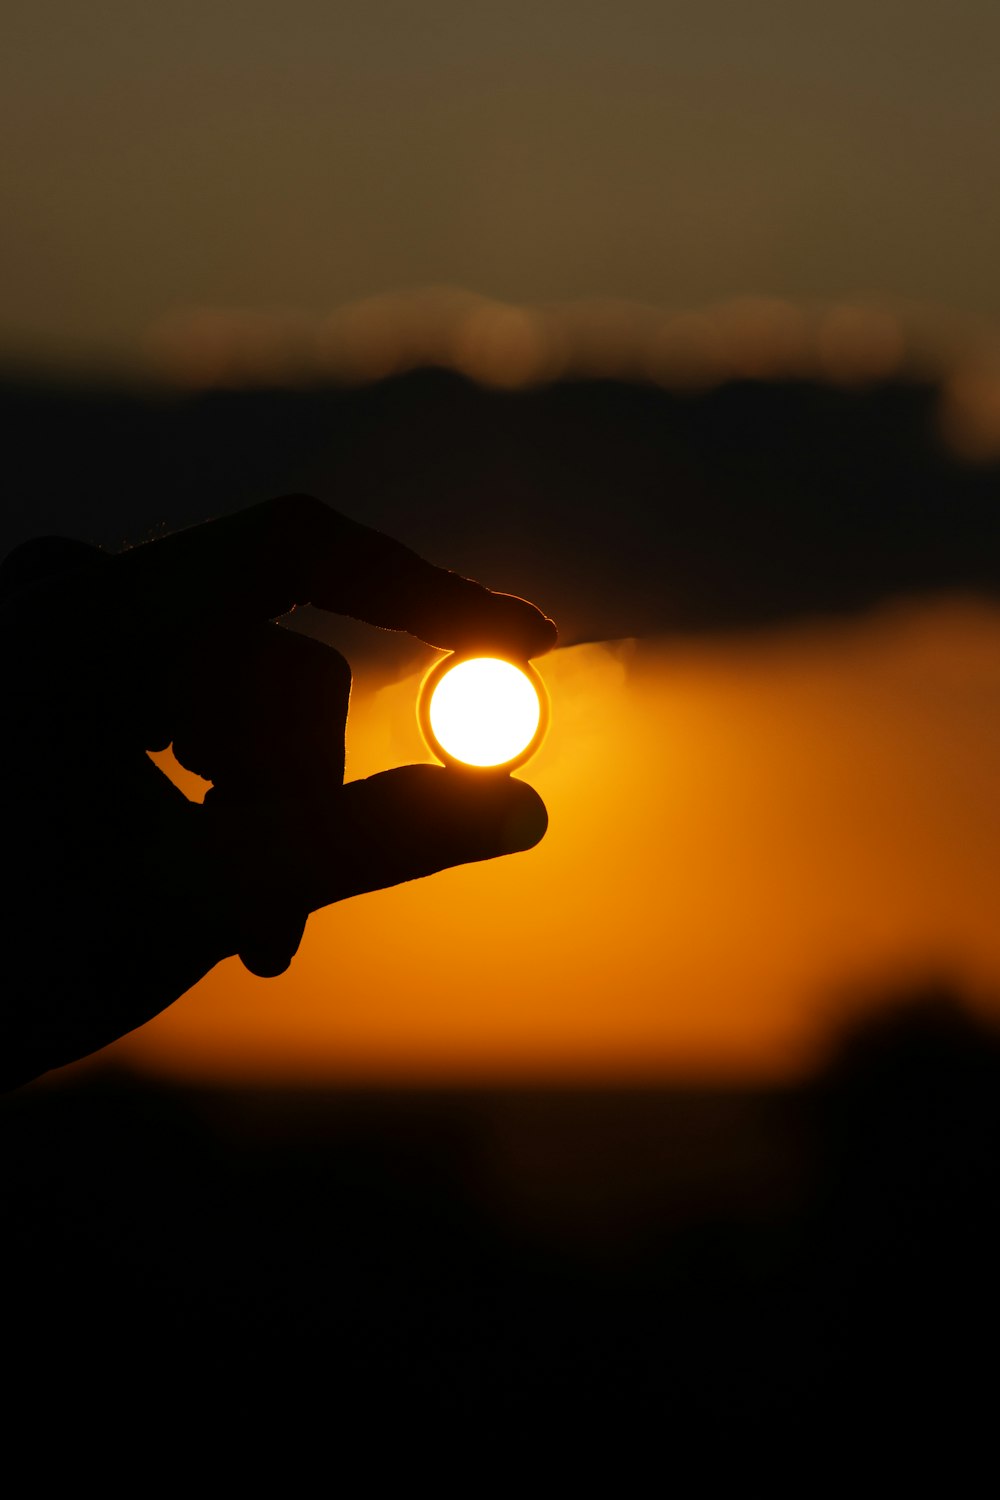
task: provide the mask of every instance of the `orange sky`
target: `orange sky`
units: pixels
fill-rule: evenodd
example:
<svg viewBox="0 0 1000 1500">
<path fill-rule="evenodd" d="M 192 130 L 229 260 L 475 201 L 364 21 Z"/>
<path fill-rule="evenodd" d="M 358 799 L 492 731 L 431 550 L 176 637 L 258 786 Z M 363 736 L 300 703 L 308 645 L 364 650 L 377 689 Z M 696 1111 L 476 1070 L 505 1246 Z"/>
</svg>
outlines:
<svg viewBox="0 0 1000 1500">
<path fill-rule="evenodd" d="M 300 954 L 285 977 L 264 982 L 228 960 L 162 1016 L 100 1057 L 175 1076 L 232 1080 L 446 1081 L 788 1076 L 811 1062 L 832 1024 L 859 995 L 932 974 L 956 982 L 979 1004 L 1000 1003 L 1000 930 L 996 921 L 1000 836 L 1000 610 L 961 600 L 944 600 L 855 621 L 707 642 L 594 645 L 559 651 L 541 664 L 552 697 L 553 723 L 546 746 L 522 773 L 546 797 L 551 831 L 536 851 L 354 900 L 312 916 Z M 413 715 L 418 676 L 381 689 L 362 681 L 356 686 L 349 729 L 349 777 L 422 756 Z"/>
<path fill-rule="evenodd" d="M 849 0 L 825 9 L 787 0 L 625 0 L 613 7 L 540 0 L 477 7 L 464 0 L 246 0 L 240 7 L 204 0 L 138 8 L 129 0 L 8 0 L 0 59 L 0 123 L 8 146 L 0 192 L 0 364 L 188 378 L 192 346 L 204 385 L 234 337 L 241 380 L 299 378 L 305 369 L 368 378 L 407 364 L 375 357 L 439 302 L 464 309 L 444 362 L 498 385 L 555 377 L 574 318 L 611 372 L 606 332 L 653 316 L 650 350 L 619 373 L 671 382 L 682 347 L 705 383 L 745 373 L 876 379 L 897 369 L 921 319 L 974 352 L 945 390 L 942 432 L 963 454 L 983 459 L 1000 453 L 1000 209 L 996 189 L 1000 7 L 988 0 Z M 852 994 L 934 972 L 985 1004 L 1000 994 L 996 896 L 1000 841 L 1000 610 L 947 599 L 854 621 L 734 639 L 573 647 L 544 663 L 554 715 L 548 744 L 524 772 L 550 805 L 551 833 L 533 853 L 356 900 L 313 917 L 297 962 L 281 980 L 259 981 L 230 960 L 156 1021 L 100 1057 L 185 1077 L 397 1080 L 786 1075 L 807 1063 Z M 424 756 L 413 718 L 416 678 L 384 688 L 361 679 L 352 704 L 349 775 Z M 302 363 L 299 341 L 330 359 Z"/>
</svg>

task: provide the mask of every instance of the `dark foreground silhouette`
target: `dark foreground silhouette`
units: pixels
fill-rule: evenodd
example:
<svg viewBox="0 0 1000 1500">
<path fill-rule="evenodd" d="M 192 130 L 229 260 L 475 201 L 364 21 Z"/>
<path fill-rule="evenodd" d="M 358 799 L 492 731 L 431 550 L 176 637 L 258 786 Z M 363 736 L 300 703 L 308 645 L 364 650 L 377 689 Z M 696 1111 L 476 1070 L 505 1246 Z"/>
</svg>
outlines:
<svg viewBox="0 0 1000 1500">
<path fill-rule="evenodd" d="M 223 958 L 236 952 L 256 975 L 277 975 L 291 962 L 310 910 L 452 866 L 529 848 L 545 833 L 546 812 L 535 792 L 519 781 L 418 764 L 343 785 L 350 670 L 337 651 L 272 622 L 304 602 L 417 636 L 435 646 L 533 656 L 554 644 L 555 626 L 532 605 L 433 567 L 402 546 L 301 495 L 282 498 L 112 557 L 78 542 L 46 538 L 11 553 L 0 570 L 6 723 L 2 749 L 5 869 L 3 997 L 0 1003 L 0 1085 L 13 1086 L 98 1049 L 157 1014 Z M 180 763 L 214 783 L 202 806 L 187 801 L 145 753 L 172 745 Z"/>
<path fill-rule="evenodd" d="M 47 1083 L 8 1096 L 0 1108 L 6 1273 L 5 1357 L 23 1406 L 64 1401 L 90 1425 L 150 1420 L 182 1443 L 196 1421 L 235 1444 L 229 1459 L 247 1464 L 275 1433 L 290 1463 L 302 1442 L 328 1449 L 335 1465 L 360 1413 L 389 1438 L 398 1419 L 420 1410 L 446 1450 L 463 1439 L 454 1417 L 492 1426 L 501 1445 L 517 1445 L 525 1423 L 567 1424 L 565 1464 L 587 1463 L 591 1445 L 619 1427 L 659 1446 L 672 1466 L 699 1420 L 713 1433 L 705 1458 L 748 1425 L 776 1460 L 788 1458 L 807 1421 L 826 1432 L 809 1463 L 824 1471 L 869 1426 L 893 1444 L 896 1461 L 913 1460 L 955 1420 L 973 1434 L 985 1416 L 992 1431 L 1000 1312 L 1000 1037 L 938 992 L 887 1008 L 852 1030 L 816 1077 L 794 1087 L 427 1091 L 221 1090 L 159 1087 L 121 1074 L 93 1074 L 71 1087 Z"/>
</svg>

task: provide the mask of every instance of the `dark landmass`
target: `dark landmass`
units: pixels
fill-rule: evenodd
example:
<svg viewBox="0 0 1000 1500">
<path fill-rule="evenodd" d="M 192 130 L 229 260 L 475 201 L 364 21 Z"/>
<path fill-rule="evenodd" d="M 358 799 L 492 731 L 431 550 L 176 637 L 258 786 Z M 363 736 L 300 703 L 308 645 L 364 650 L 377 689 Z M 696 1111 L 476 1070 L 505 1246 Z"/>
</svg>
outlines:
<svg viewBox="0 0 1000 1500">
<path fill-rule="evenodd" d="M 518 1411 L 574 1422 L 639 1422 L 673 1443 L 695 1422 L 770 1426 L 820 1418 L 845 1442 L 862 1419 L 942 1422 L 993 1401 L 993 1365 L 1000 1320 L 1000 1038 L 945 994 L 928 993 L 894 1005 L 852 1029 L 813 1081 L 788 1089 L 386 1091 L 180 1089 L 102 1072 L 9 1095 L 0 1107 L 6 1276 L 5 1354 L 26 1392 L 69 1388 L 80 1411 L 170 1403 L 181 1371 L 185 1404 L 207 1412 L 258 1410 L 267 1423 L 322 1421 L 332 1435 L 355 1413 L 376 1421 L 433 1409 L 440 1420 L 477 1414 L 506 1425 Z M 96 1360 L 107 1375 L 87 1381 Z"/>
</svg>

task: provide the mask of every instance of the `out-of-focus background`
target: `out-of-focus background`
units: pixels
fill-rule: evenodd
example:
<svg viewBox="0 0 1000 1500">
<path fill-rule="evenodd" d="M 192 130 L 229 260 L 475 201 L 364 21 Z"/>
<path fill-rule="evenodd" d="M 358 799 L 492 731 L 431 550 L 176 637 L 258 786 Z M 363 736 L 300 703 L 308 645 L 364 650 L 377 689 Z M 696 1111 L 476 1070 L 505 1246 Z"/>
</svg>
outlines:
<svg viewBox="0 0 1000 1500">
<path fill-rule="evenodd" d="M 140 1033 L 4 1103 L 10 1245 L 32 1315 L 141 1357 L 134 1307 L 153 1347 L 193 1347 L 218 1372 L 249 1346 L 293 1363 L 316 1342 L 340 1350 L 334 1379 L 459 1406 L 469 1395 L 594 1397 L 680 1413 L 797 1411 L 847 1382 L 857 1401 L 939 1399 L 942 1361 L 963 1364 L 967 1329 L 995 1319 L 1000 1071 L 1000 605 L 1000 219 L 996 166 L 1000 11 L 981 0 L 842 5 L 833 13 L 793 3 L 422 5 L 15 3 L 5 10 L 0 346 L 7 480 L 0 543 L 59 531 L 115 550 L 286 490 L 309 490 L 446 565 L 539 602 L 561 625 L 561 647 L 541 664 L 554 704 L 550 737 L 523 774 L 547 800 L 551 832 L 533 853 L 357 900 L 314 916 L 290 972 L 261 982 L 230 960 Z M 434 654 L 416 643 L 301 610 L 290 623 L 341 646 L 355 667 L 347 775 L 424 757 L 413 716 L 416 687 Z"/>
</svg>

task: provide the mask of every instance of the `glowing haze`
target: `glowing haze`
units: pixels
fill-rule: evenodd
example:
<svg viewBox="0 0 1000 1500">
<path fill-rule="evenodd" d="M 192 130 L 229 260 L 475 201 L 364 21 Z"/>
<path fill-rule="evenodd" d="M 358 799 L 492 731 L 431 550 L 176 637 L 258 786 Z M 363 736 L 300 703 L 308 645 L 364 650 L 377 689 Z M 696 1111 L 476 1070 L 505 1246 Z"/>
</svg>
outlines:
<svg viewBox="0 0 1000 1500">
<path fill-rule="evenodd" d="M 1000 864 L 1000 611 L 959 601 L 886 611 L 875 619 L 733 639 L 560 649 L 543 661 L 554 716 L 545 743 L 521 775 L 540 791 L 550 811 L 549 833 L 531 853 L 467 867 L 332 907 L 311 917 L 299 955 L 282 978 L 261 981 L 229 959 L 164 1014 L 115 1048 L 127 1063 L 184 1077 L 246 1079 L 471 1080 L 658 1078 L 666 1075 L 785 1076 L 810 1063 L 846 1006 L 905 981 L 936 975 L 986 1006 L 1000 993 L 1000 931 L 996 919 L 996 872 Z M 348 731 L 349 778 L 425 757 L 413 710 L 420 674 L 386 687 L 356 686 Z"/>
</svg>

